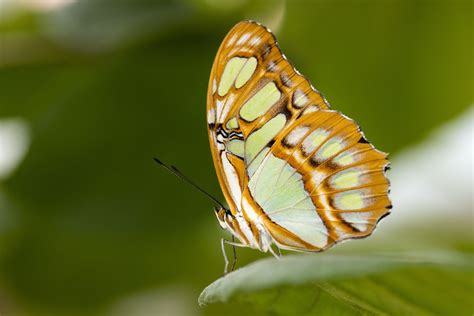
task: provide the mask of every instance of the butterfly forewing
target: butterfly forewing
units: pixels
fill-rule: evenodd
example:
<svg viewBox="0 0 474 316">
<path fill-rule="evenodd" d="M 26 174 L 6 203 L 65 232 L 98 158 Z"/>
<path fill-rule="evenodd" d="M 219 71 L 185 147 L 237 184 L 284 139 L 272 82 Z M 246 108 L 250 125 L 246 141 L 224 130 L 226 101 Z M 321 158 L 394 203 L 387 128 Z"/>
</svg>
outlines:
<svg viewBox="0 0 474 316">
<path fill-rule="evenodd" d="M 343 239 L 365 236 L 371 233 L 379 219 L 389 212 L 390 202 L 387 196 L 388 184 L 384 171 L 388 163 L 386 155 L 376 150 L 367 142 L 357 124 L 340 113 L 330 110 L 328 102 L 287 60 L 281 51 L 272 33 L 260 24 L 248 21 L 239 23 L 231 30 L 222 43 L 214 62 L 209 84 L 207 107 L 207 114 L 212 155 L 220 183 L 232 214 L 241 216 L 248 227 L 241 228 L 244 232 L 237 236 L 246 244 L 262 249 L 262 231 L 270 235 L 273 242 L 284 249 L 314 251 L 322 250 Z"/>
<path fill-rule="evenodd" d="M 252 131 L 264 125 L 277 113 L 283 113 L 289 118 L 297 116 L 291 113 L 301 113 L 305 111 L 312 111 L 322 108 L 328 108 L 328 104 L 320 94 L 315 91 L 304 77 L 297 73 L 281 52 L 274 36 L 268 29 L 254 22 L 240 22 L 228 34 L 222 43 L 215 59 L 209 83 L 207 106 L 207 114 L 211 149 L 220 183 L 227 200 L 233 211 L 235 202 L 239 200 L 241 191 L 245 181 L 244 168 L 231 168 L 226 170 L 224 165 L 228 165 L 225 159 L 234 159 L 230 157 L 223 157 L 223 144 L 219 141 L 220 135 L 224 135 L 241 133 L 244 138 L 250 135 Z M 238 141 L 231 140 L 229 146 L 235 154 L 240 149 L 245 152 L 244 146 Z M 252 159 L 255 155 L 255 151 L 249 150 L 249 154 L 246 160 Z M 249 111 L 256 102 L 260 105 L 256 111 Z M 243 105 L 247 105 L 242 109 L 243 117 L 239 113 Z M 260 113 L 263 114 L 256 119 L 252 119 Z"/>
</svg>

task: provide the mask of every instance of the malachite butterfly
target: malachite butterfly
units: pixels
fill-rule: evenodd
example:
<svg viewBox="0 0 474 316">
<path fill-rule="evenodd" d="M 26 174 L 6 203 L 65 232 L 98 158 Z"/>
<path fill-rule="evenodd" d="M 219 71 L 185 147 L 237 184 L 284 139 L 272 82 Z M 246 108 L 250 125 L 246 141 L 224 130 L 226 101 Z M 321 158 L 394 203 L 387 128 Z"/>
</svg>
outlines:
<svg viewBox="0 0 474 316">
<path fill-rule="evenodd" d="M 338 111 L 332 110 L 327 100 L 298 72 L 281 51 L 276 39 L 269 29 L 254 21 L 243 21 L 234 26 L 222 42 L 214 62 L 210 78 L 207 99 L 207 113 L 208 131 L 212 155 L 219 181 L 229 208 L 216 208 L 216 214 L 220 224 L 237 238 L 240 246 L 245 246 L 276 255 L 272 245 L 278 249 L 311 252 L 322 251 L 345 239 L 365 237 L 371 234 L 379 220 L 388 214 L 392 206 L 388 196 L 389 182 L 385 174 L 389 164 L 386 154 L 376 149 L 367 140 L 357 123 Z"/>
</svg>

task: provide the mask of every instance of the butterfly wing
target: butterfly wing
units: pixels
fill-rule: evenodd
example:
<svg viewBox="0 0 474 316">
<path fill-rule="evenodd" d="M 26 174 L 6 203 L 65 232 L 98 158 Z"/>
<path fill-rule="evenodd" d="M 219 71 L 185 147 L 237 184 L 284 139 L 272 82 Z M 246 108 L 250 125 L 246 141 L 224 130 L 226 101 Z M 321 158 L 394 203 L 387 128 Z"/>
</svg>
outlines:
<svg viewBox="0 0 474 316">
<path fill-rule="evenodd" d="M 223 41 L 217 53 L 211 73 L 207 99 L 207 121 L 212 154 L 219 181 L 231 210 L 237 209 L 236 204 L 240 204 L 242 188 L 245 176 L 245 165 L 234 159 L 235 155 L 229 154 L 228 146 L 234 149 L 240 146 L 237 141 L 225 146 L 222 140 L 232 133 L 239 134 L 245 139 L 255 130 L 266 124 L 273 117 L 276 112 L 285 112 L 289 119 L 304 111 L 309 112 L 330 107 L 327 102 L 310 84 L 303 76 L 298 73 L 282 54 L 274 36 L 269 30 L 257 23 L 249 21 L 245 21 L 237 24 L 227 35 Z M 264 101 L 258 112 L 248 113 L 245 120 L 237 115 L 244 103 L 254 95 L 254 101 Z M 256 156 L 256 152 L 251 152 L 249 159 Z M 287 109 L 287 105 L 292 103 L 296 106 Z M 254 116 L 260 114 L 259 120 L 253 120 Z M 269 106 L 273 108 L 265 113 Z M 277 84 L 281 90 L 276 89 Z M 302 97 L 303 92 L 307 97 Z M 250 109 L 251 105 L 244 108 Z M 278 98 L 277 102 L 272 101 Z"/>
<path fill-rule="evenodd" d="M 238 23 L 228 34 L 221 45 L 214 63 L 209 84 L 207 108 L 207 114 L 212 155 L 220 183 L 232 213 L 244 217 L 254 238 L 259 245 L 262 241 L 262 225 L 280 247 L 295 250 L 322 250 L 342 239 L 365 236 L 370 233 L 380 217 L 386 213 L 389 202 L 387 197 L 388 183 L 382 171 L 388 163 L 384 154 L 377 151 L 366 142 L 357 125 L 340 113 L 330 110 L 328 102 L 288 61 L 281 51 L 273 34 L 258 23 L 247 21 Z M 380 204 L 368 204 L 373 200 L 380 200 Z"/>
<path fill-rule="evenodd" d="M 262 161 L 251 178 L 243 196 L 252 196 L 265 215 L 263 221 L 276 243 L 282 248 L 296 250 L 306 250 L 317 251 L 326 249 L 335 243 L 344 239 L 362 237 L 370 234 L 379 220 L 388 213 L 391 206 L 388 196 L 389 184 L 384 174 L 387 165 L 386 154 L 376 150 L 366 139 L 355 122 L 336 111 L 324 110 L 302 116 L 288 126 L 275 138 L 272 146 L 261 153 L 257 160 Z"/>
</svg>

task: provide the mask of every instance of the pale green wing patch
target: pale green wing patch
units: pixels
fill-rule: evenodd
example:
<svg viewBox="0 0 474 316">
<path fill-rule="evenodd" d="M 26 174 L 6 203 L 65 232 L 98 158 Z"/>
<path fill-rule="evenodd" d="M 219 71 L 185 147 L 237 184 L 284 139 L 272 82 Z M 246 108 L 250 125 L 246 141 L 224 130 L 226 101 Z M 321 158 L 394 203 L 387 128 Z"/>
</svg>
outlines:
<svg viewBox="0 0 474 316">
<path fill-rule="evenodd" d="M 233 154 L 239 157 L 244 157 L 244 142 L 240 140 L 236 139 L 229 141 L 226 145 L 226 149 Z"/>
<path fill-rule="evenodd" d="M 229 90 L 239 74 L 239 73 L 246 62 L 248 58 L 234 57 L 229 60 L 225 66 L 224 70 L 221 77 L 218 89 L 218 94 L 223 97 Z"/>
<path fill-rule="evenodd" d="M 248 186 L 254 198 L 268 217 L 275 223 L 286 229 L 305 241 L 317 247 L 322 248 L 327 245 L 328 234 L 327 229 L 316 211 L 308 193 L 304 187 L 302 176 L 284 160 L 276 157 L 270 153 L 262 162 L 257 172 L 255 172 L 251 178 Z M 281 186 L 280 181 L 281 178 L 286 179 L 285 184 Z"/>
<path fill-rule="evenodd" d="M 266 112 L 279 100 L 281 96 L 281 92 L 273 81 L 271 81 L 258 91 L 244 104 L 240 110 L 240 116 L 247 121 L 250 122 L 261 116 Z"/>
<path fill-rule="evenodd" d="M 252 57 L 247 60 L 245 64 L 242 68 L 235 82 L 235 87 L 238 89 L 242 87 L 251 78 L 257 67 L 257 59 L 254 57 Z"/>
<path fill-rule="evenodd" d="M 254 159 L 265 147 L 284 127 L 286 123 L 286 118 L 284 114 L 278 114 L 259 129 L 250 134 L 245 142 L 245 158 L 247 165 L 251 164 Z"/>
<path fill-rule="evenodd" d="M 226 128 L 230 130 L 237 129 L 239 128 L 239 124 L 237 118 L 235 117 L 231 118 L 226 124 Z"/>
</svg>

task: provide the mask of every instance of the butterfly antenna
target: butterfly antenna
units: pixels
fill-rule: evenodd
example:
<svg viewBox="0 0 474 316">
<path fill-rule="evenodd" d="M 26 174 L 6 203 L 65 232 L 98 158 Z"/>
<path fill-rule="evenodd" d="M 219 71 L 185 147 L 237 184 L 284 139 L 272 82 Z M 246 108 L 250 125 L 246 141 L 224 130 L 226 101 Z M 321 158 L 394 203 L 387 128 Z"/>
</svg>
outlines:
<svg viewBox="0 0 474 316">
<path fill-rule="evenodd" d="M 204 194 L 214 202 L 218 205 L 224 209 L 226 209 L 226 207 L 213 196 L 202 188 L 196 184 L 183 174 L 175 167 L 171 165 L 171 166 L 166 165 L 166 164 L 157 158 L 154 158 L 155 162 L 156 162 L 161 166 L 185 182 L 189 184 L 199 191 Z"/>
</svg>

